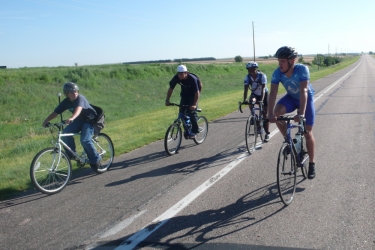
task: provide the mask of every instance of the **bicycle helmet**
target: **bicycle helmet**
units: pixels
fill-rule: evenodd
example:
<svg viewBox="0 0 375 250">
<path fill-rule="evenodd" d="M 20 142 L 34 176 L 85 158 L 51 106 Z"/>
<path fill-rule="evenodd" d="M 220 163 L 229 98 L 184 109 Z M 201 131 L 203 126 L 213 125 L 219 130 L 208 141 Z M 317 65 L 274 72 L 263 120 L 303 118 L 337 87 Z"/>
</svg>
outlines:
<svg viewBox="0 0 375 250">
<path fill-rule="evenodd" d="M 276 58 L 289 59 L 293 59 L 297 57 L 298 55 L 298 53 L 294 48 L 286 46 L 282 46 L 284 47 L 279 48 L 276 53 L 275 56 Z"/>
<path fill-rule="evenodd" d="M 72 82 L 68 82 L 64 84 L 63 89 L 64 94 L 66 95 L 71 92 L 78 92 L 79 90 L 79 89 L 78 85 Z"/>
<path fill-rule="evenodd" d="M 246 69 L 253 68 L 258 68 L 258 64 L 255 62 L 248 62 L 246 65 Z"/>
</svg>

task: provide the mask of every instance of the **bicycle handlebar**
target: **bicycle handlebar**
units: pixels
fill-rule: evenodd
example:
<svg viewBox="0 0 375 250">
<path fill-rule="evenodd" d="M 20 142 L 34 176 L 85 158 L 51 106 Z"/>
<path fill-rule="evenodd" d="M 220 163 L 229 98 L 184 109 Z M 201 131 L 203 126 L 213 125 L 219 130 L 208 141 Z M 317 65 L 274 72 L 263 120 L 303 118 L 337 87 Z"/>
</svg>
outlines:
<svg viewBox="0 0 375 250">
<path fill-rule="evenodd" d="M 238 105 L 239 105 L 238 110 L 242 113 L 243 113 L 242 109 L 242 105 L 249 105 L 250 103 L 246 101 L 244 102 L 240 102 L 239 100 Z M 259 104 L 259 105 L 263 104 L 263 101 L 259 101 L 253 104 Z"/>
<path fill-rule="evenodd" d="M 276 120 L 281 121 L 285 121 L 289 122 L 293 120 L 294 122 L 294 116 L 281 116 L 276 118 L 278 119 Z M 304 134 L 305 133 L 307 133 L 306 126 L 306 119 L 304 118 L 301 120 L 300 121 L 299 126 L 302 126 Z"/>
<path fill-rule="evenodd" d="M 169 103 L 170 105 L 168 106 L 172 106 L 185 107 L 190 107 L 190 105 L 182 105 L 174 103 Z M 194 111 L 201 112 L 201 109 L 197 109 Z"/>
</svg>

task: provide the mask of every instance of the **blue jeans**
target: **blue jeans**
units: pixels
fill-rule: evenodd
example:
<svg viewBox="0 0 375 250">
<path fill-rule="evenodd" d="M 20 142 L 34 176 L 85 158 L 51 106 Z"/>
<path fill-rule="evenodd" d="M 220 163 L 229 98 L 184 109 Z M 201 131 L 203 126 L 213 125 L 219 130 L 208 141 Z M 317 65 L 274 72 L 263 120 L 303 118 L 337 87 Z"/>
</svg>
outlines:
<svg viewBox="0 0 375 250">
<path fill-rule="evenodd" d="M 89 160 L 89 164 L 96 164 L 100 159 L 100 157 L 96 150 L 92 141 L 92 139 L 94 132 L 94 128 L 91 122 L 83 120 L 77 119 L 75 119 L 72 123 L 67 126 L 63 131 L 63 133 L 77 133 L 81 132 L 80 139 L 81 144 L 85 151 Z M 75 153 L 76 151 L 76 147 L 73 136 L 69 136 L 67 137 L 62 137 L 62 139 Z M 67 150 L 65 150 L 69 157 L 72 158 L 72 153 Z"/>
</svg>

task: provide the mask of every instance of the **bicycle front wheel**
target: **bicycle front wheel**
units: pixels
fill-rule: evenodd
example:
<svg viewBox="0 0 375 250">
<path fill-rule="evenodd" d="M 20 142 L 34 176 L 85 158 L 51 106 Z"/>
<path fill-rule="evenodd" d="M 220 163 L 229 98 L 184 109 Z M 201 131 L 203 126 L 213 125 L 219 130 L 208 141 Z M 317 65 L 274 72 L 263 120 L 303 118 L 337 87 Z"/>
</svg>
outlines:
<svg viewBox="0 0 375 250">
<path fill-rule="evenodd" d="M 98 137 L 93 138 L 94 145 L 97 151 L 97 152 L 101 157 L 101 163 L 99 167 L 95 171 L 98 173 L 102 173 L 108 170 L 111 166 L 113 162 L 114 158 L 114 148 L 113 143 L 108 135 L 103 133 L 99 133 Z"/>
<path fill-rule="evenodd" d="M 249 153 L 250 154 L 251 154 L 255 151 L 257 139 L 257 130 L 256 121 L 254 116 L 250 115 L 247 121 L 246 125 L 245 136 L 246 146 Z"/>
<path fill-rule="evenodd" d="M 181 144 L 182 137 L 182 133 L 180 125 L 176 123 L 175 123 L 171 125 L 170 125 L 166 133 L 164 143 L 165 150 L 168 155 L 171 155 L 176 154 Z"/>
<path fill-rule="evenodd" d="M 30 177 L 32 182 L 37 189 L 41 192 L 47 194 L 54 194 L 60 192 L 68 183 L 71 177 L 72 169 L 71 163 L 69 158 L 65 152 L 61 152 L 56 148 L 47 148 L 40 151 L 34 158 L 31 165 L 30 170 Z"/>
<path fill-rule="evenodd" d="M 296 164 L 294 151 L 293 151 L 288 143 L 284 143 L 281 148 L 279 152 L 278 160 L 277 165 L 277 180 L 278 190 L 280 197 L 282 201 L 285 205 L 289 205 L 292 201 L 295 193 L 296 185 Z"/>
<path fill-rule="evenodd" d="M 199 132 L 197 133 L 195 139 L 194 137 L 194 142 L 197 144 L 201 144 L 206 139 L 208 131 L 208 124 L 207 120 L 204 116 L 200 116 L 199 118 L 198 116 L 198 120 L 197 122 L 198 126 L 198 130 Z"/>
</svg>

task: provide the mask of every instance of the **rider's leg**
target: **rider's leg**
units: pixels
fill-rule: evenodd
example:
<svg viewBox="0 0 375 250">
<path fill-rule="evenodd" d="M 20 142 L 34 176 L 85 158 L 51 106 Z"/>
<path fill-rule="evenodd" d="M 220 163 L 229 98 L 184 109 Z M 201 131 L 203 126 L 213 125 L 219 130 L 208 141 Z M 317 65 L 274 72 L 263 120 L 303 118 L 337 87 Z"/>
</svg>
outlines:
<svg viewBox="0 0 375 250">
<path fill-rule="evenodd" d="M 94 128 L 91 122 L 84 122 L 81 132 L 80 141 L 82 146 L 87 154 L 88 159 L 90 164 L 96 164 L 100 161 L 100 157 L 95 148 L 92 139 L 94 132 Z"/>
<path fill-rule="evenodd" d="M 286 112 L 286 107 L 283 105 L 278 103 L 275 107 L 274 112 L 275 117 L 278 117 L 284 115 Z M 286 136 L 286 122 L 284 121 L 277 121 L 276 124 L 279 130 L 284 137 Z"/>
<path fill-rule="evenodd" d="M 63 133 L 79 133 L 81 129 L 82 125 L 81 121 L 79 120 L 74 120 L 72 123 L 65 127 L 65 128 L 63 131 Z M 62 139 L 68 146 L 73 152 L 76 152 L 76 147 L 75 142 L 73 136 L 65 136 L 67 137 L 62 137 Z M 65 151 L 70 158 L 71 160 L 73 156 L 73 155 L 71 152 L 65 149 Z"/>
</svg>

